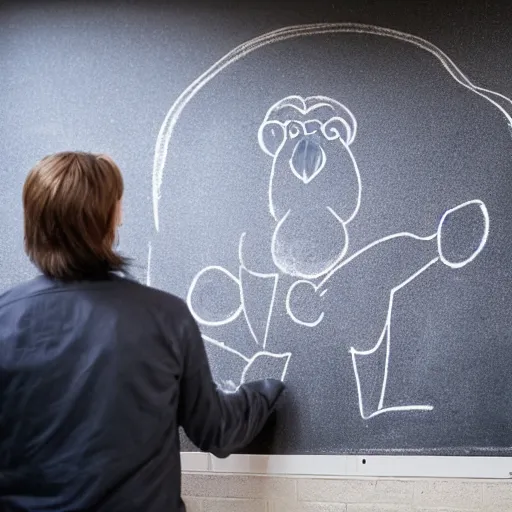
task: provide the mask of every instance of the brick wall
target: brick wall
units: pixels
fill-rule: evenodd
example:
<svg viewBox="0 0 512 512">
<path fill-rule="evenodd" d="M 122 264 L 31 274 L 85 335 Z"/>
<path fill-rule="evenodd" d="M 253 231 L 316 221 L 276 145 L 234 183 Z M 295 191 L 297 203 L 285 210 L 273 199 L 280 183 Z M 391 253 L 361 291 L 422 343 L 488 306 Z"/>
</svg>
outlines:
<svg viewBox="0 0 512 512">
<path fill-rule="evenodd" d="M 182 491 L 188 512 L 476 512 L 512 512 L 512 482 L 487 480 L 432 479 L 382 479 L 340 478 L 336 479 L 272 477 L 220 474 L 185 473 L 183 477 Z"/>
</svg>

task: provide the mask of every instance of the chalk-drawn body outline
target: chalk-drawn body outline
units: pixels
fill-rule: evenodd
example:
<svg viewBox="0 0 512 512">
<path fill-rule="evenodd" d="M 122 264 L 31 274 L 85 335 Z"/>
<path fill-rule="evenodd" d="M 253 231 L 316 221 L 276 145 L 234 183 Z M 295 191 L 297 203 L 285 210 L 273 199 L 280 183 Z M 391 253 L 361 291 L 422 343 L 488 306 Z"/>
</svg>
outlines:
<svg viewBox="0 0 512 512">
<path fill-rule="evenodd" d="M 390 235 L 377 240 L 344 259 L 349 247 L 348 235 L 343 241 L 344 246 L 340 256 L 334 264 L 327 264 L 317 276 L 303 275 L 291 285 L 286 295 L 285 305 L 288 316 L 297 324 L 312 328 L 318 326 L 324 318 L 324 311 L 314 321 L 304 321 L 295 315 L 290 305 L 290 297 L 297 286 L 306 284 L 313 287 L 320 295 L 324 294 L 331 278 L 349 263 L 378 245 L 401 238 L 409 238 L 427 241 L 436 241 L 438 255 L 416 270 L 404 280 L 390 290 L 387 313 L 383 329 L 376 343 L 368 350 L 359 350 L 352 346 L 349 351 L 351 356 L 357 391 L 360 415 L 365 420 L 387 412 L 428 411 L 433 409 L 433 405 L 415 405 L 385 406 L 386 390 L 388 377 L 391 340 L 391 324 L 395 294 L 439 261 L 454 269 L 462 267 L 475 259 L 486 244 L 489 230 L 489 217 L 485 204 L 479 199 L 468 201 L 448 210 L 443 214 L 436 233 L 423 237 L 411 233 L 403 232 Z M 194 277 L 187 296 L 187 302 L 196 319 L 205 326 L 213 326 L 226 325 L 236 319 L 243 310 L 248 327 L 258 345 L 259 341 L 254 332 L 244 304 L 244 288 L 241 284 L 243 271 L 247 271 L 244 262 L 242 247 L 245 233 L 240 237 L 239 252 L 240 269 L 238 279 L 222 267 L 214 266 L 205 267 Z M 355 208 L 350 212 L 346 222 L 342 220 L 330 206 L 326 206 L 347 233 L 346 225 L 354 219 L 360 206 L 362 187 L 360 173 L 354 156 L 348 146 L 354 139 L 357 125 L 355 118 L 348 108 L 326 97 L 312 97 L 304 99 L 298 96 L 290 96 L 273 105 L 267 113 L 258 133 L 258 139 L 261 149 L 274 159 L 270 176 L 269 196 L 269 212 L 276 222 L 276 228 L 272 237 L 271 251 L 274 251 L 274 241 L 279 228 L 287 219 L 290 209 L 280 219 L 273 204 L 273 183 L 276 166 L 277 157 L 284 146 L 284 140 L 276 140 L 276 151 L 269 151 L 263 140 L 263 129 L 270 126 L 275 140 L 277 130 L 285 140 L 285 131 L 292 120 L 288 119 L 282 122 L 270 118 L 270 114 L 275 111 L 275 104 L 283 108 L 291 106 L 300 115 L 314 113 L 318 106 L 328 104 L 341 106 L 343 111 L 347 113 L 352 126 L 347 122 L 340 122 L 346 129 L 344 140 L 337 130 L 332 139 L 340 142 L 345 150 L 349 152 L 357 182 L 357 199 Z M 240 306 L 229 316 L 216 321 L 209 321 L 196 312 L 193 302 L 194 291 L 201 276 L 210 271 L 221 271 L 239 284 L 240 292 Z M 478 205 L 483 219 L 483 234 L 477 249 L 461 262 L 450 262 L 443 254 L 441 241 L 443 225 L 448 215 L 471 205 Z M 384 348 L 384 360 L 379 402 L 375 410 L 367 411 L 366 402 L 362 389 L 360 372 L 357 361 L 366 358 L 380 358 L 382 351 L 380 347 Z M 273 292 L 266 324 L 263 345 L 265 350 L 279 275 L 251 272 L 255 277 L 274 280 Z M 284 160 L 287 173 L 291 170 L 293 175 L 307 186 L 319 174 L 315 168 L 306 180 L 292 168 L 292 162 L 287 156 Z M 316 123 L 309 133 L 319 130 L 325 133 L 324 126 L 333 120 L 329 119 L 324 123 L 316 119 L 306 121 Z M 205 335 L 206 340 L 232 353 L 234 349 Z M 246 360 L 247 364 L 242 375 L 241 381 L 254 359 L 238 354 Z M 288 352 L 281 377 L 285 378 L 291 354 Z M 296 275 L 295 268 L 288 272 L 283 266 L 275 264 L 283 274 Z M 262 355 L 271 356 L 269 352 L 257 352 L 255 357 Z M 324 276 L 319 283 L 315 283 L 314 278 Z M 297 139 L 293 144 L 299 145 L 303 139 Z M 305 137 L 309 136 L 303 123 Z M 275 357 L 285 357 L 284 353 Z"/>
<path fill-rule="evenodd" d="M 345 233 L 343 247 L 336 262 L 329 262 L 314 275 L 304 275 L 289 288 L 286 298 L 286 310 L 289 316 L 295 323 L 314 328 L 323 321 L 324 311 L 313 321 L 303 321 L 293 314 L 290 304 L 290 295 L 299 284 L 305 284 L 313 287 L 320 295 L 324 294 L 332 276 L 360 255 L 375 247 L 388 241 L 406 237 L 427 241 L 437 239 L 437 256 L 426 263 L 397 285 L 392 288 L 389 295 L 388 309 L 383 330 L 376 344 L 369 350 L 361 351 L 352 346 L 350 349 L 358 396 L 360 414 L 363 419 L 368 419 L 385 412 L 408 411 L 432 411 L 432 405 L 408 405 L 385 407 L 384 403 L 389 369 L 389 358 L 391 342 L 391 321 L 395 294 L 440 260 L 451 268 L 459 268 L 474 260 L 483 248 L 487 240 L 489 229 L 489 216 L 484 203 L 479 200 L 468 201 L 445 212 L 435 234 L 425 237 L 403 232 L 391 235 L 375 241 L 344 260 L 349 248 L 347 225 L 357 216 L 361 203 L 362 185 L 360 172 L 355 158 L 349 147 L 356 137 L 357 123 L 355 116 L 345 105 L 324 96 L 315 96 L 304 98 L 297 96 L 289 96 L 274 104 L 267 112 L 258 132 L 258 141 L 261 149 L 273 159 L 269 188 L 269 212 L 276 222 L 276 226 L 272 239 L 271 249 L 276 266 L 283 272 L 292 275 L 297 275 L 296 267 L 289 269 L 278 263 L 274 254 L 275 240 L 279 229 L 286 221 L 291 210 L 287 211 L 280 219 L 276 212 L 273 187 L 277 164 L 281 152 L 290 137 L 287 132 L 289 125 L 294 122 L 297 132 L 291 142 L 296 147 L 317 131 L 321 131 L 329 142 L 339 142 L 348 154 L 352 163 L 357 185 L 355 206 L 348 214 L 346 222 L 336 213 L 331 205 L 325 206 L 342 225 Z M 479 205 L 483 220 L 483 234 L 477 249 L 465 260 L 458 262 L 451 262 L 443 256 L 441 240 L 443 223 L 450 214 L 471 205 Z M 375 411 L 366 412 L 357 360 L 364 358 L 379 357 L 379 350 L 384 343 L 385 357 L 379 402 Z M 314 168 L 306 180 L 294 170 L 292 161 L 287 155 L 281 160 L 282 172 L 295 175 L 306 186 L 314 180 L 324 167 L 323 159 L 320 171 Z M 270 129 L 274 150 L 269 150 L 263 136 L 265 129 Z M 329 106 L 329 115 L 321 119 L 315 119 L 314 114 Z M 315 279 L 325 275 L 317 285 Z M 338 129 L 332 125 L 333 120 L 337 121 Z M 328 137 L 326 126 L 332 127 Z M 313 126 L 306 129 L 308 122 Z"/>
<path fill-rule="evenodd" d="M 274 263 L 279 270 L 288 275 L 311 279 L 319 278 L 344 259 L 349 246 L 347 226 L 356 216 L 361 206 L 362 184 L 359 168 L 350 147 L 356 136 L 357 130 L 357 122 L 355 116 L 346 106 L 335 100 L 325 96 L 314 96 L 303 98 L 298 95 L 291 95 L 277 102 L 269 108 L 258 130 L 258 142 L 261 150 L 272 158 L 272 166 L 269 179 L 268 196 L 269 213 L 276 222 L 271 242 L 271 251 Z M 303 189 L 321 178 L 324 173 L 343 174 L 326 157 L 326 148 L 332 150 L 333 146 L 342 152 L 353 173 L 342 172 L 352 176 L 352 185 L 355 189 L 352 200 L 347 200 L 347 205 L 336 197 L 336 204 L 327 204 L 325 208 L 331 221 L 336 224 L 342 235 L 338 249 L 334 251 L 335 257 L 325 257 L 322 265 L 311 266 L 297 260 L 297 256 L 292 254 L 289 262 L 278 252 L 280 233 L 291 212 L 291 208 L 278 208 L 277 203 L 275 182 L 278 176 L 289 175 L 298 179 Z M 294 164 L 295 157 L 304 143 L 309 144 L 303 152 L 312 151 L 321 154 L 321 158 L 301 162 L 303 175 L 299 175 Z"/>
<path fill-rule="evenodd" d="M 322 23 L 318 24 L 293 26 L 273 31 L 242 44 L 227 54 L 187 87 L 171 107 L 161 127 L 155 149 L 155 156 L 153 168 L 153 203 L 155 227 L 159 232 L 159 200 L 168 148 L 175 126 L 184 108 L 203 87 L 227 67 L 252 52 L 267 45 L 290 39 L 320 34 L 349 33 L 370 34 L 395 39 L 409 43 L 430 53 L 438 60 L 453 79 L 463 87 L 476 94 L 489 102 L 501 112 L 507 120 L 508 126 L 512 128 L 512 118 L 507 110 L 512 104 L 512 100 L 499 93 L 476 86 L 466 77 L 449 57 L 433 44 L 416 36 L 375 26 L 346 23 Z M 439 257 L 421 269 L 401 285 L 392 289 L 390 293 L 390 306 L 392 306 L 394 294 L 439 260 L 453 268 L 459 268 L 473 260 L 483 248 L 488 235 L 489 219 L 485 206 L 480 200 L 472 200 L 454 208 L 457 209 L 471 203 L 475 204 L 480 203 L 485 222 L 485 234 L 477 251 L 465 262 L 452 263 L 444 258 L 440 244 L 440 237 L 438 235 Z M 369 415 L 365 414 L 360 402 L 361 416 L 370 418 L 378 414 L 392 410 L 403 410 L 400 408 L 380 408 Z M 388 315 L 386 326 L 376 346 L 381 345 L 384 338 L 389 339 L 385 334 L 389 333 L 390 315 Z M 355 351 L 351 353 L 354 361 L 357 355 L 366 355 Z M 381 239 L 363 249 L 357 253 L 385 240 Z M 317 325 L 323 318 L 319 318 L 316 322 L 307 324 L 309 326 Z M 342 266 L 352 259 L 354 255 L 341 263 Z M 148 266 L 151 255 L 151 247 L 148 256 Z M 407 236 L 418 236 L 408 233 L 402 233 Z M 357 370 L 354 362 L 354 370 L 358 379 Z M 211 341 L 226 347 L 222 343 L 212 340 Z M 449 209 L 443 216 L 443 221 L 450 210 Z M 419 406 L 428 410 L 429 406 Z M 148 283 L 151 276 L 148 270 Z M 386 391 L 383 385 L 383 396 Z M 390 346 L 387 340 L 386 346 Z"/>
</svg>

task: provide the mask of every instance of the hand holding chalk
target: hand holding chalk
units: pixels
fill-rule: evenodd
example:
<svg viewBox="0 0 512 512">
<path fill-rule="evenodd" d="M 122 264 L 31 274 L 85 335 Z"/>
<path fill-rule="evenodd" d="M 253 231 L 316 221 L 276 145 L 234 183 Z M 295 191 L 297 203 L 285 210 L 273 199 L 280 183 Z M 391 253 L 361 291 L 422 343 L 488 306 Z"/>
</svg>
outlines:
<svg viewBox="0 0 512 512">
<path fill-rule="evenodd" d="M 284 383 L 278 380 L 274 379 L 264 379 L 262 380 L 254 381 L 243 385 L 245 388 L 258 393 L 264 396 L 268 403 L 269 409 L 273 409 L 277 401 L 285 388 Z"/>
</svg>

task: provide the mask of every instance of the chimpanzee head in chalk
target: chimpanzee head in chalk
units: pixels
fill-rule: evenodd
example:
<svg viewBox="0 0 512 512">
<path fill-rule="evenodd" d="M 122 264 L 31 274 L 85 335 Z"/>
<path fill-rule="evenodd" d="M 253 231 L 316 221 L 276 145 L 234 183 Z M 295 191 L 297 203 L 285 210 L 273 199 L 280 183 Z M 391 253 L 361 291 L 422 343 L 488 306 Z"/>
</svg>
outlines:
<svg viewBox="0 0 512 512">
<path fill-rule="evenodd" d="M 276 103 L 268 110 L 259 130 L 258 136 L 260 145 L 264 152 L 277 159 L 286 159 L 290 169 L 297 178 L 307 184 L 315 178 L 318 173 L 322 171 L 327 161 L 325 146 L 326 141 L 342 141 L 349 146 L 355 138 L 357 126 L 355 119 L 351 112 L 340 103 L 330 98 L 318 96 L 303 98 L 299 96 L 289 96 Z"/>
<path fill-rule="evenodd" d="M 356 136 L 357 124 L 355 117 L 344 105 L 328 97 L 318 96 L 303 98 L 299 96 L 289 96 L 274 104 L 267 112 L 258 132 L 259 145 L 264 152 L 273 158 L 269 187 L 269 210 L 277 223 L 272 242 L 272 253 L 275 264 L 282 272 L 299 277 L 314 279 L 326 273 L 343 258 L 347 247 L 348 238 L 346 226 L 356 215 L 360 202 L 361 186 L 358 168 L 350 148 Z"/>
</svg>

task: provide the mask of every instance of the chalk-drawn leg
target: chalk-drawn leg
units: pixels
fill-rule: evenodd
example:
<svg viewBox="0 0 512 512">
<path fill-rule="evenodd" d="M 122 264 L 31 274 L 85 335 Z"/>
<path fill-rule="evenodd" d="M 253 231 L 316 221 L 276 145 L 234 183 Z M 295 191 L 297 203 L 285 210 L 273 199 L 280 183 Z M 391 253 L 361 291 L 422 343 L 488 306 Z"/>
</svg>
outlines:
<svg viewBox="0 0 512 512">
<path fill-rule="evenodd" d="M 314 327 L 323 321 L 324 317 L 335 318 L 338 323 L 338 329 L 345 339 L 357 342 L 358 347 L 351 345 L 350 350 L 356 382 L 361 417 L 367 419 L 386 412 L 401 411 L 431 411 L 431 405 L 387 406 L 386 393 L 392 337 L 393 306 L 396 293 L 411 283 L 439 260 L 452 268 L 461 268 L 476 258 L 486 244 L 489 230 L 489 217 L 484 202 L 473 199 L 445 212 L 440 221 L 437 232 L 430 236 L 422 237 L 409 233 L 400 233 L 378 240 L 352 255 L 327 275 L 318 286 L 304 279 L 292 284 L 287 296 L 287 312 L 295 322 L 305 326 Z M 356 294 L 365 306 L 364 310 L 344 314 L 343 304 L 353 304 Z M 374 327 L 382 324 L 378 319 L 384 315 L 384 326 L 377 335 Z M 335 299 L 324 302 L 330 291 L 334 289 Z M 387 301 L 381 294 L 384 289 L 390 290 Z M 361 347 L 373 339 L 378 341 L 366 348 Z M 381 375 L 375 385 L 376 373 Z M 365 281 L 369 286 L 360 286 Z"/>
<path fill-rule="evenodd" d="M 212 375 L 214 380 L 220 389 L 227 392 L 235 391 L 239 387 L 242 375 L 250 361 L 247 357 L 223 343 L 203 334 L 203 340 L 205 341 L 205 345 L 212 371 Z"/>
<path fill-rule="evenodd" d="M 256 272 L 247 268 L 244 261 L 243 252 L 243 243 L 246 235 L 244 232 L 240 238 L 239 247 L 239 259 L 240 263 L 239 272 L 239 280 L 241 292 L 241 301 L 244 314 L 247 325 L 257 345 L 261 346 L 265 349 L 275 302 L 275 299 L 279 277 L 276 273 L 266 273 Z"/>
<path fill-rule="evenodd" d="M 360 414 L 363 419 L 369 419 L 384 413 L 404 411 L 430 411 L 434 407 L 430 405 L 418 405 L 414 404 L 397 406 L 385 406 L 386 391 L 388 375 L 391 344 L 391 333 L 394 297 L 397 292 L 408 284 L 437 262 L 437 259 L 431 261 L 402 283 L 391 290 L 389 300 L 386 321 L 382 333 L 374 347 L 368 350 L 360 351 L 351 346 L 350 351 L 356 382 Z M 365 381 L 374 379 L 378 375 L 383 375 L 377 387 L 369 386 L 365 387 Z M 363 379 L 365 368 L 370 373 Z M 377 390 L 377 397 L 374 390 Z"/>
<path fill-rule="evenodd" d="M 391 329 L 392 325 L 393 305 L 396 293 L 410 283 L 417 277 L 434 264 L 433 259 L 405 281 L 391 290 L 385 326 L 381 336 L 374 348 L 366 351 L 358 351 L 352 347 L 351 354 L 358 392 L 360 413 L 363 418 L 367 419 L 386 412 L 407 411 L 428 411 L 433 409 L 431 405 L 386 406 L 386 389 L 388 376 L 390 352 L 392 340 Z M 454 269 L 463 267 L 475 259 L 486 244 L 489 230 L 489 217 L 485 204 L 479 200 L 473 200 L 461 204 L 445 212 L 439 224 L 436 239 L 439 256 L 439 260 Z M 381 390 L 377 406 L 365 398 L 361 377 L 361 370 L 365 363 L 368 364 L 368 359 L 372 359 L 382 367 L 383 374 Z M 378 369 L 373 366 L 372 370 Z"/>
<path fill-rule="evenodd" d="M 207 327 L 223 326 L 231 323 L 241 317 L 241 312 L 254 341 L 262 348 L 258 351 L 248 350 L 250 356 L 236 349 L 208 334 L 203 334 L 215 381 L 224 391 L 235 391 L 240 384 L 249 380 L 264 378 L 272 378 L 284 380 L 292 353 L 272 353 L 265 349 L 275 298 L 278 280 L 278 275 L 260 273 L 247 269 L 241 252 L 245 233 L 240 237 L 239 250 L 240 265 L 238 278 L 221 266 L 210 266 L 203 269 L 193 278 L 187 297 L 187 304 L 197 321 Z"/>
<path fill-rule="evenodd" d="M 257 353 L 249 360 L 242 375 L 241 382 L 266 378 L 272 378 L 284 381 L 286 375 L 291 356 L 290 352 L 275 354 L 265 350 L 274 307 L 277 288 L 279 280 L 279 275 L 275 273 L 263 273 L 248 269 L 243 256 L 243 245 L 246 233 L 242 233 L 239 244 L 239 280 L 241 285 L 243 310 L 247 324 L 257 344 L 262 346 L 263 350 Z"/>
<path fill-rule="evenodd" d="M 376 345 L 368 350 L 361 351 L 351 347 L 351 354 L 358 392 L 360 413 L 363 418 L 367 419 L 386 412 L 407 411 L 426 411 L 431 410 L 433 406 L 425 405 L 387 406 L 386 391 L 389 367 L 390 352 L 392 341 L 392 328 L 393 306 L 396 293 L 410 283 L 437 261 L 433 259 L 404 281 L 391 290 L 385 325 L 382 333 Z M 463 267 L 475 259 L 482 250 L 486 243 L 489 231 L 489 216 L 484 203 L 479 200 L 473 200 L 461 204 L 445 212 L 439 224 L 436 239 L 438 254 L 438 259 L 448 266 L 455 269 Z M 382 368 L 383 375 L 377 407 L 375 407 L 375 397 L 370 393 L 365 393 L 363 380 L 361 378 L 365 366 L 369 366 L 374 371 Z"/>
<path fill-rule="evenodd" d="M 389 363 L 393 301 L 396 292 L 424 272 L 439 260 L 436 242 L 437 232 L 425 238 L 409 233 L 399 233 L 379 240 L 355 253 L 327 275 L 322 282 L 316 285 L 308 281 L 301 280 L 293 284 L 288 293 L 286 305 L 288 313 L 295 322 L 313 328 L 326 320 L 340 342 L 345 341 L 352 360 L 358 396 L 359 410 L 362 418 L 367 419 L 381 412 L 390 412 L 390 407 L 383 411 Z M 414 404 L 393 410 L 428 410 L 428 406 Z"/>
<path fill-rule="evenodd" d="M 263 351 L 256 354 L 250 359 L 242 374 L 241 383 L 267 378 L 272 378 L 278 380 L 284 381 L 287 373 L 288 367 L 292 354 L 289 352 L 279 354 L 275 354 Z"/>
</svg>

